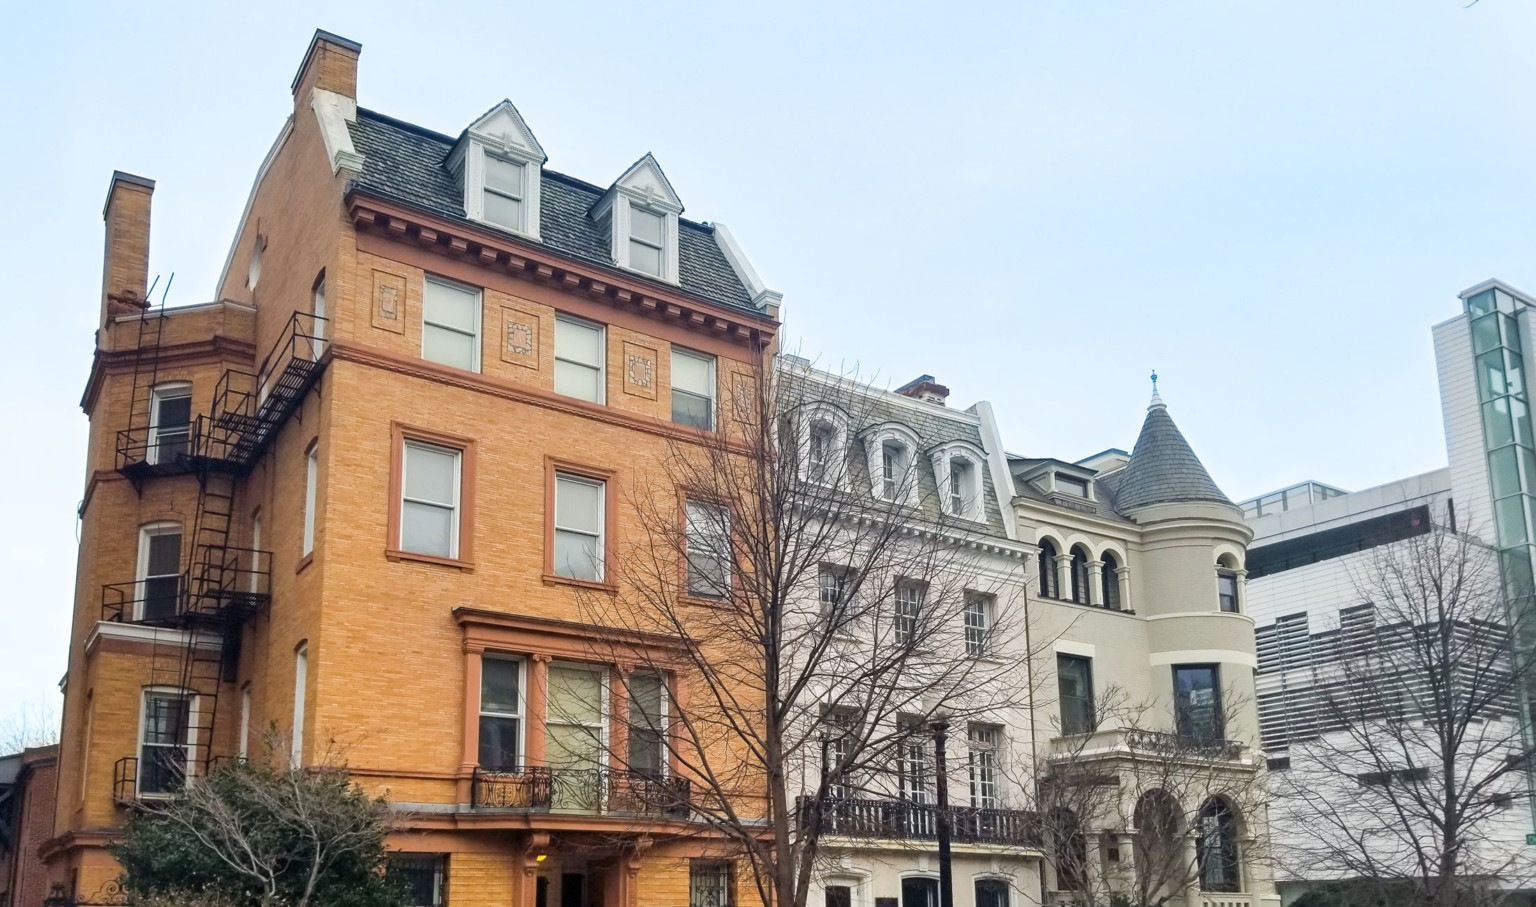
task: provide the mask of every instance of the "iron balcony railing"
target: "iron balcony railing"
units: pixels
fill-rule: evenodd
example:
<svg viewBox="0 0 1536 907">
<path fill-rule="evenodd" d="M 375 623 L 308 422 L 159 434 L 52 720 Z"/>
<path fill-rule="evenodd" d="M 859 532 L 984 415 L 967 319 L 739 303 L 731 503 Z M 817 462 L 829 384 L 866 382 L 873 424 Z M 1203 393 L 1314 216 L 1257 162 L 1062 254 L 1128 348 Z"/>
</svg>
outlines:
<svg viewBox="0 0 1536 907">
<path fill-rule="evenodd" d="M 146 747 L 145 757 L 123 757 L 114 764 L 112 792 L 114 801 L 119 805 L 128 806 L 138 804 L 148 800 L 163 799 L 173 796 L 183 788 L 187 773 L 186 750 L 180 746 Z"/>
<path fill-rule="evenodd" d="M 1066 735 L 1054 738 L 1052 742 L 1053 758 L 1106 758 L 1118 753 L 1143 753 L 1195 761 L 1242 761 L 1247 748 L 1245 744 L 1217 736 L 1210 737 L 1141 729 L 1105 729 L 1089 735 Z"/>
<path fill-rule="evenodd" d="M 476 768 L 472 778 L 472 808 L 537 812 L 648 816 L 686 818 L 690 811 L 690 782 L 686 779 L 643 772 L 597 768 L 558 768 L 542 766 L 496 769 Z"/>
<path fill-rule="evenodd" d="M 202 546 L 197 561 L 178 574 L 103 585 L 101 620 L 117 623 L 138 623 L 162 626 L 183 626 L 193 617 L 257 607 L 268 600 L 272 555 L 270 551 L 224 546 Z"/>
<path fill-rule="evenodd" d="M 856 798 L 818 800 L 814 797 L 803 796 L 796 799 L 801 827 L 809 827 L 819 810 L 822 834 L 878 840 L 937 840 L 939 809 L 936 805 L 899 800 Z M 1039 846 L 1040 824 L 1036 813 L 1024 810 L 951 806 L 949 810 L 953 840 L 958 843 Z"/>
</svg>

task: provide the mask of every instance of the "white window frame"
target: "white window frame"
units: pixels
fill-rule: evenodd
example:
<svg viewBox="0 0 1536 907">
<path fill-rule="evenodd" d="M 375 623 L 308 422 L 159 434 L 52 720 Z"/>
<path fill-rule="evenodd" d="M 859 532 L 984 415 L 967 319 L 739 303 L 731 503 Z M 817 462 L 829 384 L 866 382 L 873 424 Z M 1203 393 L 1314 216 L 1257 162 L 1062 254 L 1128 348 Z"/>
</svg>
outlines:
<svg viewBox="0 0 1536 907">
<path fill-rule="evenodd" d="M 909 645 L 917 633 L 922 621 L 927 589 L 925 584 L 919 581 L 903 579 L 897 582 L 893 598 L 892 628 L 894 641 L 898 645 Z"/>
<path fill-rule="evenodd" d="M 161 574 L 149 575 L 150 538 L 159 536 L 175 534 L 179 536 L 177 568 L 178 586 L 178 597 L 181 591 L 180 578 L 185 569 L 182 562 L 185 555 L 186 542 L 183 524 L 173 521 L 158 521 L 139 526 L 139 543 L 136 570 L 136 579 L 132 620 L 141 621 L 145 619 L 144 610 L 147 592 L 147 580 L 154 578 L 163 578 L 171 574 Z"/>
<path fill-rule="evenodd" d="M 847 472 L 848 419 L 839 409 L 828 405 L 813 404 L 805 414 L 799 428 L 801 437 L 796 440 L 800 446 L 799 457 L 802 467 L 802 477 L 809 483 L 831 488 L 840 487 L 845 484 Z M 826 428 L 827 449 L 825 462 L 819 465 L 815 459 L 815 438 L 819 428 Z"/>
<path fill-rule="evenodd" d="M 849 620 L 849 611 L 853 602 L 852 582 L 848 569 L 833 565 L 823 564 L 818 569 L 817 579 L 819 611 L 822 617 L 832 623 L 834 632 L 844 626 Z M 829 585 L 828 579 L 834 581 Z M 837 598 L 835 602 L 828 599 Z"/>
<path fill-rule="evenodd" d="M 967 592 L 964 606 L 965 638 L 967 654 L 973 658 L 989 658 L 992 654 L 992 635 L 994 623 L 995 600 L 991 595 L 975 592 Z M 980 615 L 980 623 L 973 619 Z"/>
<path fill-rule="evenodd" d="M 985 458 L 984 452 L 966 441 L 956 440 L 939 445 L 928 452 L 937 485 L 940 509 L 945 515 L 973 522 L 985 521 L 985 483 L 983 469 Z M 954 466 L 963 462 L 966 487 L 960 489 L 961 500 L 955 501 L 955 483 L 957 473 Z"/>
<path fill-rule="evenodd" d="M 312 290 L 312 308 L 311 313 L 314 317 L 313 328 L 314 337 L 311 341 L 312 347 L 312 358 L 317 361 L 324 352 L 326 344 L 327 308 L 325 275 L 323 271 L 317 279 Z"/>
<path fill-rule="evenodd" d="M 238 756 L 242 761 L 248 757 L 249 743 L 249 734 L 251 715 L 252 699 L 250 682 L 246 682 L 241 688 L 241 713 L 238 752 Z"/>
<path fill-rule="evenodd" d="M 483 152 L 479 200 L 480 210 L 477 219 L 492 226 L 520 234 L 527 234 L 530 215 L 530 167 L 528 161 L 506 154 L 497 153 L 485 148 Z M 488 175 L 491 161 L 498 162 L 518 167 L 521 171 L 522 195 L 516 196 L 503 190 L 494 188 L 489 185 Z M 494 220 L 486 213 L 485 195 L 491 194 L 518 202 L 518 224 L 508 224 Z"/>
<path fill-rule="evenodd" d="M 551 567 L 556 575 L 579 581 L 590 581 L 575 577 L 568 577 L 562 573 L 558 555 L 558 533 L 565 532 L 590 537 L 595 535 L 587 530 L 562 527 L 559 522 L 559 500 L 561 481 L 568 481 L 597 487 L 599 505 L 596 524 L 596 571 L 595 582 L 604 582 L 606 576 L 607 480 L 580 474 L 556 470 L 553 505 L 550 517 L 553 524 Z"/>
<path fill-rule="evenodd" d="M 160 424 L 162 406 L 167 400 L 188 399 L 188 422 L 170 434 L 183 436 L 185 445 L 190 453 L 192 422 L 191 404 L 192 388 L 191 382 L 181 381 L 174 381 L 155 385 L 151 390 L 150 423 L 148 427 L 146 454 L 146 462 L 155 465 L 161 464 L 159 451 L 161 428 Z"/>
<path fill-rule="evenodd" d="M 460 328 L 431 321 L 428 319 L 427 286 L 434 283 L 457 290 L 472 292 L 476 300 L 473 310 L 474 318 L 472 337 L 472 363 L 468 371 L 478 373 L 482 371 L 483 321 L 484 296 L 482 288 L 428 273 L 424 280 L 422 307 L 422 335 L 420 352 L 423 360 L 450 368 L 457 368 L 426 357 L 426 339 L 428 326 L 438 330 L 446 331 L 464 336 L 465 332 Z"/>
<path fill-rule="evenodd" d="M 913 721 L 903 721 L 904 734 L 898 745 L 898 774 L 899 794 L 902 801 L 922 805 L 930 805 L 934 803 L 936 795 L 934 755 L 931 748 L 932 740 L 921 723 Z M 914 766 L 921 770 L 914 772 Z M 913 758 L 915 752 L 918 758 Z"/>
<path fill-rule="evenodd" d="M 670 776 L 670 751 L 667 741 L 670 735 L 671 701 L 669 675 L 665 672 L 657 670 L 636 670 L 629 675 L 630 679 L 626 681 L 626 686 L 636 674 L 648 674 L 658 678 L 660 689 L 659 744 L 660 748 L 658 777 L 664 778 Z M 628 711 L 630 696 L 625 696 L 626 713 L 624 717 L 628 721 Z M 626 750 L 626 760 L 629 760 L 630 753 Z M 628 728 L 626 733 L 633 733 Z"/>
<path fill-rule="evenodd" d="M 1002 803 L 1000 784 L 1001 766 L 999 762 L 1003 744 L 1001 728 L 995 725 L 972 724 L 968 729 L 967 737 L 969 778 L 972 808 L 999 809 Z"/>
<path fill-rule="evenodd" d="M 519 655 L 486 651 L 481 656 L 481 684 L 477 696 L 477 718 L 486 717 L 517 720 L 518 724 L 516 755 L 519 767 L 526 767 L 527 754 L 528 712 L 527 704 L 529 673 L 527 659 Z M 484 700 L 484 665 L 485 661 L 499 661 L 516 664 L 518 674 L 518 692 L 517 713 L 487 710 Z M 479 755 L 478 724 L 477 720 L 477 737 L 475 750 L 477 762 Z"/>
<path fill-rule="evenodd" d="M 713 599 L 723 599 L 729 597 L 734 581 L 733 546 L 730 535 L 732 531 L 729 509 L 722 505 L 706 500 L 687 500 L 684 505 L 685 533 L 685 589 L 689 596 Z M 711 540 L 711 544 L 717 546 L 713 553 L 719 562 L 723 574 L 719 579 L 718 590 L 702 591 L 694 587 L 694 571 L 692 557 L 695 527 L 712 534 L 718 529 L 723 529 L 726 538 Z M 714 511 L 704 522 L 695 521 L 691 515 L 694 509 Z M 704 582 L 714 587 L 714 577 L 704 577 Z"/>
<path fill-rule="evenodd" d="M 627 239 L 626 256 L 629 262 L 628 267 L 636 272 L 658 279 L 666 279 L 668 254 L 668 212 L 630 201 L 629 210 L 629 221 L 627 227 Z M 634 227 L 636 211 L 645 216 L 655 217 L 660 223 L 661 239 L 659 245 L 648 240 L 638 237 Z M 632 247 L 636 243 L 655 250 L 658 261 L 658 270 L 653 272 L 635 265 Z"/>
<path fill-rule="evenodd" d="M 550 662 L 546 675 L 546 704 L 554 695 L 548 692 L 548 676 L 556 670 L 567 669 L 596 674 L 600 684 L 599 701 L 599 723 L 595 725 L 575 722 L 567 719 L 563 720 L 546 706 L 545 726 L 546 742 L 546 754 L 548 750 L 548 728 L 553 725 L 583 728 L 599 731 L 596 737 L 596 763 L 599 768 L 607 767 L 608 762 L 611 722 L 611 676 L 608 666 L 594 663 L 555 659 Z"/>
<path fill-rule="evenodd" d="M 871 497 L 879 501 L 914 506 L 917 502 L 917 464 L 918 440 L 915 433 L 900 423 L 888 422 L 867 428 L 860 436 L 865 445 Z M 900 475 L 891 476 L 891 482 L 894 486 L 894 497 L 887 495 L 885 453 L 888 445 L 898 454 Z"/>
<path fill-rule="evenodd" d="M 463 192 L 462 201 L 466 217 L 496 230 L 520 235 L 535 241 L 539 241 L 542 173 L 542 166 L 548 157 L 518 111 L 509 101 L 503 101 L 468 127 L 463 136 L 450 152 L 446 161 L 448 168 L 459 179 Z M 488 156 L 524 166 L 522 225 L 514 227 L 488 220 L 485 215 L 486 163 Z"/>
<path fill-rule="evenodd" d="M 253 594 L 261 592 L 261 583 L 262 555 L 261 546 L 263 531 L 261 510 L 252 513 L 251 522 L 251 559 L 250 572 L 247 591 Z M 269 562 L 267 568 L 270 574 L 271 566 Z"/>
<path fill-rule="evenodd" d="M 318 476 L 318 440 L 307 448 L 305 454 L 305 474 L 306 478 L 303 521 L 303 530 L 301 556 L 310 556 L 314 551 L 316 509 Z"/>
<path fill-rule="evenodd" d="M 397 536 L 394 541 L 400 551 L 432 557 L 444 556 L 429 552 L 416 552 L 406 548 L 404 541 L 407 509 L 405 505 L 409 503 L 450 510 L 450 539 L 448 559 L 457 560 L 460 553 L 460 527 L 462 511 L 462 493 L 463 449 L 441 445 L 408 437 L 403 440 L 401 453 L 400 502 L 400 514 Z M 409 468 L 410 452 L 412 448 L 423 449 L 434 453 L 449 454 L 453 457 L 452 505 L 445 508 L 442 502 L 409 498 L 407 476 Z"/>
<path fill-rule="evenodd" d="M 669 370 L 670 382 L 670 392 L 675 395 L 679 392 L 675 379 L 676 373 L 675 363 L 678 357 L 693 359 L 707 366 L 708 384 L 706 395 L 709 405 L 709 424 L 703 428 L 710 431 L 716 430 L 718 422 L 718 357 L 679 346 L 673 346 L 670 351 L 673 365 Z M 677 420 L 674 400 L 671 417 L 674 424 L 683 424 Z M 686 394 L 697 396 L 693 391 L 681 390 Z"/>
<path fill-rule="evenodd" d="M 558 354 L 559 346 L 558 336 L 562 323 L 584 328 L 595 329 L 598 335 L 597 364 L 597 399 L 591 402 L 601 405 L 606 405 L 607 366 L 607 326 L 601 323 L 563 314 L 557 314 L 555 321 L 556 341 L 554 345 L 556 366 L 558 375 L 558 363 L 562 362 L 588 369 L 593 368 L 591 364 L 563 357 Z M 562 392 L 557 385 L 555 389 L 556 393 L 579 400 L 584 398 Z"/>
<path fill-rule="evenodd" d="M 303 755 L 304 727 L 306 712 L 308 661 L 308 645 L 307 640 L 295 646 L 294 693 L 290 756 L 290 768 L 301 767 Z"/>
<path fill-rule="evenodd" d="M 195 692 L 172 686 L 149 686 L 141 688 L 139 715 L 135 754 L 140 768 L 135 774 L 135 795 L 137 799 L 165 799 L 175 796 L 176 791 L 146 792 L 142 790 L 143 768 L 146 762 L 145 756 L 148 703 L 151 695 L 176 696 L 186 700 L 187 740 L 184 746 L 184 758 L 185 778 L 189 784 L 195 774 L 194 756 L 197 744 L 198 719 L 200 710 L 200 696 Z M 173 745 L 157 745 L 157 747 L 174 748 Z"/>
</svg>

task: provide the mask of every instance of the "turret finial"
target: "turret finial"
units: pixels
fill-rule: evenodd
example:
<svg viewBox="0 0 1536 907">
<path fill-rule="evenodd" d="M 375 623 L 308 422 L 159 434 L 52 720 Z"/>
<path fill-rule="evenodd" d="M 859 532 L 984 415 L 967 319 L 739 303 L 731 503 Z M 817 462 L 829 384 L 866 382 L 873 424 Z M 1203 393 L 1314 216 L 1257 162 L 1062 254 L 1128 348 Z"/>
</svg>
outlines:
<svg viewBox="0 0 1536 907">
<path fill-rule="evenodd" d="M 1152 398 L 1149 405 L 1149 409 L 1165 405 L 1158 391 L 1157 386 L 1158 376 L 1154 369 L 1151 374 L 1151 380 L 1153 388 Z"/>
</svg>

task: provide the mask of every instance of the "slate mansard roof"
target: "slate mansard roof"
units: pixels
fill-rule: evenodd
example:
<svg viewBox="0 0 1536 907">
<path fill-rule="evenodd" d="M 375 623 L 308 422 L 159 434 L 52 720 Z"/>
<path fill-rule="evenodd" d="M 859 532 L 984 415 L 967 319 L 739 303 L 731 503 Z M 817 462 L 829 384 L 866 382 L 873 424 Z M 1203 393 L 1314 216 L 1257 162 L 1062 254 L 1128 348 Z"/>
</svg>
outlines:
<svg viewBox="0 0 1536 907">
<path fill-rule="evenodd" d="M 1207 502 L 1235 506 L 1217 486 L 1176 425 L 1161 400 L 1152 403 L 1128 463 L 1119 471 L 1112 493 L 1116 507 L 1122 512 L 1154 504 L 1184 502 Z"/>
<path fill-rule="evenodd" d="M 360 108 L 349 128 L 354 145 L 364 157 L 363 171 L 354 181 L 355 186 L 455 220 L 466 221 L 462 190 L 445 162 L 457 139 Z M 607 190 L 546 168 L 542 169 L 539 243 L 559 253 L 609 268 L 613 267 L 607 235 L 587 213 Z M 693 295 L 757 314 L 758 310 L 745 286 L 719 247 L 712 226 L 678 218 L 678 268 L 680 289 Z M 493 226 L 476 223 L 479 228 L 495 230 Z"/>
</svg>

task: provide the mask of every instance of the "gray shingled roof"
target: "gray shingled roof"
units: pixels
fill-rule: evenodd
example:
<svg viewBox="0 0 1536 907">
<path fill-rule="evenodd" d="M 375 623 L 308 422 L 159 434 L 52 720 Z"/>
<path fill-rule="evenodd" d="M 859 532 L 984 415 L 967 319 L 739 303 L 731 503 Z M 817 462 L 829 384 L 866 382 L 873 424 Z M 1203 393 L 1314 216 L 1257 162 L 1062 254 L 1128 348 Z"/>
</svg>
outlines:
<svg viewBox="0 0 1536 907">
<path fill-rule="evenodd" d="M 444 162 L 456 139 L 359 108 L 356 121 L 349 126 L 356 149 L 364 155 L 364 168 L 353 184 L 455 220 L 465 220 L 462 192 Z M 608 238 L 587 213 L 607 190 L 546 168 L 542 169 L 540 219 L 541 243 L 562 254 L 612 268 Z M 750 295 L 716 243 L 713 227 L 679 218 L 679 284 L 685 292 L 740 309 L 757 312 Z"/>
<path fill-rule="evenodd" d="M 1233 504 L 1214 482 L 1168 413 L 1166 406 L 1159 400 L 1151 405 L 1128 464 L 1123 468 L 1112 492 L 1116 508 L 1122 512 L 1153 504 L 1179 502 L 1207 502 Z"/>
</svg>

